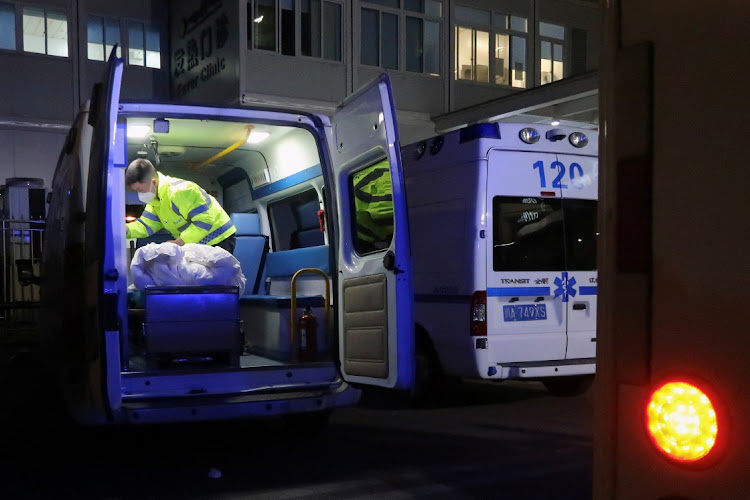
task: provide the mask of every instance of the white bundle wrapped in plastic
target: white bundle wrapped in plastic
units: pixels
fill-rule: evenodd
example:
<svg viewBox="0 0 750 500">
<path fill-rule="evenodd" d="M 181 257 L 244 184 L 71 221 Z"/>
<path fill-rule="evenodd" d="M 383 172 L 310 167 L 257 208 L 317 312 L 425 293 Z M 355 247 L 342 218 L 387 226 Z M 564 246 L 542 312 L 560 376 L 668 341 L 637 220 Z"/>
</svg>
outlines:
<svg viewBox="0 0 750 500">
<path fill-rule="evenodd" d="M 199 244 L 186 244 L 182 247 L 172 243 L 157 244 L 151 243 L 136 250 L 131 263 L 131 271 L 135 288 L 142 290 L 149 286 L 192 285 L 237 285 L 241 296 L 244 292 L 246 281 L 239 262 L 234 256 L 222 248 Z"/>
</svg>

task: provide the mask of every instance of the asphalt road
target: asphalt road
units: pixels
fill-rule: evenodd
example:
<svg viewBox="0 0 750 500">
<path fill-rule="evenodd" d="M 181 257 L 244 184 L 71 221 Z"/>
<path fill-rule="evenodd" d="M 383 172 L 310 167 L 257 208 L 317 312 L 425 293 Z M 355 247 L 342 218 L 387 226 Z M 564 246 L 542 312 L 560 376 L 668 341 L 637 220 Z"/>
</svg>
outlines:
<svg viewBox="0 0 750 500">
<path fill-rule="evenodd" d="M 499 384 L 466 382 L 447 388 L 442 400 L 427 408 L 415 408 L 381 394 L 369 395 L 356 407 L 335 411 L 326 432 L 313 440 L 298 440 L 279 420 L 117 428 L 71 429 L 56 421 L 54 408 L 47 408 L 44 389 L 34 378 L 33 368 L 18 362 L 2 369 L 2 419 L 3 465 L 0 474 L 0 498 L 102 498 L 106 499 L 179 498 L 233 499 L 238 498 L 388 498 L 462 498 L 591 499 L 591 397 L 559 398 L 550 396 L 540 384 L 508 382 Z"/>
</svg>

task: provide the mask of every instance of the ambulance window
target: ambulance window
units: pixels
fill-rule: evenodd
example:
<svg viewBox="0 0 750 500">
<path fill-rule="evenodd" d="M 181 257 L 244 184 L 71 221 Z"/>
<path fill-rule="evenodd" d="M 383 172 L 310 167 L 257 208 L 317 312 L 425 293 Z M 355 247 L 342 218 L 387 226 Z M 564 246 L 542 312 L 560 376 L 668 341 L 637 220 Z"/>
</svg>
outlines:
<svg viewBox="0 0 750 500">
<path fill-rule="evenodd" d="M 593 200 L 581 200 L 574 199 L 563 201 L 564 210 L 567 253 L 567 270 L 596 270 L 597 226 L 597 202 Z"/>
<path fill-rule="evenodd" d="M 317 193 L 313 188 L 301 193 L 268 205 L 268 213 L 271 230 L 271 237 L 274 251 L 286 250 L 320 245 L 324 245 L 324 234 L 320 230 L 317 213 L 321 207 Z"/>
<path fill-rule="evenodd" d="M 561 200 L 529 197 L 493 197 L 493 271 L 557 271 L 564 270 L 565 266 L 562 207 Z"/>
<path fill-rule="evenodd" d="M 381 250 L 389 247 L 393 236 L 394 228 L 394 220 L 392 190 L 392 183 L 389 166 L 386 159 L 353 174 L 350 178 L 351 205 L 353 212 L 354 227 L 352 231 L 355 251 L 359 254 L 366 254 Z"/>
</svg>

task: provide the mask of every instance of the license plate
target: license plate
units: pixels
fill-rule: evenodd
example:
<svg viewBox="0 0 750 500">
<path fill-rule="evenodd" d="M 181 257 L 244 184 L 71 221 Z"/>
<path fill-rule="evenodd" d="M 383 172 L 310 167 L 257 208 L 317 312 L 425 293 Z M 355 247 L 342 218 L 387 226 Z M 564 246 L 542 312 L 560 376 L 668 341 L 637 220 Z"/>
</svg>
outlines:
<svg viewBox="0 0 750 500">
<path fill-rule="evenodd" d="M 547 316 L 546 305 L 542 304 L 534 304 L 530 305 L 503 305 L 503 318 L 504 322 L 517 321 L 547 320 Z"/>
</svg>

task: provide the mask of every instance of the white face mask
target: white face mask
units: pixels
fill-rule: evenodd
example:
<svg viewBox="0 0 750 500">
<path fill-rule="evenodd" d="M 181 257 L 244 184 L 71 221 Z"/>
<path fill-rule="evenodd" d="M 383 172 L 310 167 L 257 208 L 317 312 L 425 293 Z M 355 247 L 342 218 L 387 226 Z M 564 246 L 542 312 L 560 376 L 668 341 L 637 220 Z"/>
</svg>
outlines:
<svg viewBox="0 0 750 500">
<path fill-rule="evenodd" d="M 150 190 L 149 192 L 144 193 L 138 192 L 138 197 L 140 201 L 147 204 L 151 201 L 156 197 L 156 193 Z M 150 185 L 153 190 L 153 181 Z"/>
<path fill-rule="evenodd" d="M 147 204 L 155 198 L 156 194 L 152 192 L 148 192 L 144 193 L 138 192 L 138 197 L 140 201 Z"/>
</svg>

